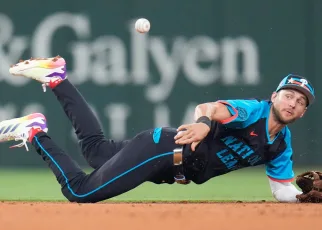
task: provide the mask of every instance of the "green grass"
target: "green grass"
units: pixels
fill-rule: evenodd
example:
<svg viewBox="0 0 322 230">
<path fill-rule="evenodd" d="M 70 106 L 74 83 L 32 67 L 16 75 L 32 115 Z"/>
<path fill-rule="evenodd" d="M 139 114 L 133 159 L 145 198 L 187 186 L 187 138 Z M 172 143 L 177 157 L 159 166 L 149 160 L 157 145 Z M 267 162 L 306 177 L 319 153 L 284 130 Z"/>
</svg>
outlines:
<svg viewBox="0 0 322 230">
<path fill-rule="evenodd" d="M 146 183 L 126 193 L 110 199 L 109 201 L 135 202 L 150 201 L 180 201 L 184 200 L 191 201 L 259 201 L 263 200 L 270 201 L 274 201 L 274 198 L 272 197 L 267 177 L 263 168 L 254 168 L 236 171 L 213 179 L 204 184 L 200 185 L 191 184 L 187 185 L 181 185 L 177 184 L 171 185 L 164 184 L 158 185 L 151 183 Z M 51 172 L 47 169 L 36 170 L 6 169 L 0 170 L 0 179 L 1 183 L 0 192 L 0 200 L 45 201 L 66 201 L 65 197 L 61 194 L 59 185 Z M 298 172 L 304 171 L 300 169 Z"/>
</svg>

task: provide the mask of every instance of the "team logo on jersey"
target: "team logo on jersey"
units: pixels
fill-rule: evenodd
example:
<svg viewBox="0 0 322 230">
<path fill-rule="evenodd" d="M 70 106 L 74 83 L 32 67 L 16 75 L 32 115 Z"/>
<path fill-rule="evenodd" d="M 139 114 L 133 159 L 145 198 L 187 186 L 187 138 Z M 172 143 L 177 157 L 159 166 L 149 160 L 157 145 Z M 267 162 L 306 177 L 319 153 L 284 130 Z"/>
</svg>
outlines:
<svg viewBox="0 0 322 230">
<path fill-rule="evenodd" d="M 252 136 L 258 136 L 258 134 L 253 131 L 251 131 L 250 134 Z"/>
<path fill-rule="evenodd" d="M 236 109 L 238 112 L 238 117 L 242 120 L 246 119 L 248 114 L 247 115 L 247 110 L 241 107 L 236 107 Z"/>
</svg>

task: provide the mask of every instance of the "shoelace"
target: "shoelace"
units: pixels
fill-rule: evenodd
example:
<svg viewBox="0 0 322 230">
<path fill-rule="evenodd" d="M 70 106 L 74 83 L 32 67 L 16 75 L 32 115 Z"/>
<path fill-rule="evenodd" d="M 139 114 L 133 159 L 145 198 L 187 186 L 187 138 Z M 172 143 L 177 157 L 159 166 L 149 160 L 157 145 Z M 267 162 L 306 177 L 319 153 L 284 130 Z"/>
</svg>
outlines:
<svg viewBox="0 0 322 230">
<path fill-rule="evenodd" d="M 46 92 L 46 87 L 49 86 L 50 83 L 48 82 L 44 83 L 42 85 L 43 92 Z M 61 80 L 62 80 L 61 77 L 52 77 L 50 81 L 55 81 L 60 79 Z"/>
<path fill-rule="evenodd" d="M 48 83 L 44 83 L 42 84 L 43 92 L 46 92 L 46 88 L 48 85 Z"/>
<path fill-rule="evenodd" d="M 25 132 L 23 132 L 20 136 L 16 137 L 15 136 L 15 141 L 19 141 L 22 140 L 22 142 L 16 145 L 10 146 L 10 148 L 15 148 L 25 146 L 26 150 L 29 151 L 29 149 L 27 145 L 28 138 L 28 134 Z"/>
<path fill-rule="evenodd" d="M 42 84 L 43 92 L 46 92 L 46 87 L 50 84 L 46 83 L 44 83 Z M 32 79 L 37 80 L 35 77 L 31 77 Z"/>
</svg>

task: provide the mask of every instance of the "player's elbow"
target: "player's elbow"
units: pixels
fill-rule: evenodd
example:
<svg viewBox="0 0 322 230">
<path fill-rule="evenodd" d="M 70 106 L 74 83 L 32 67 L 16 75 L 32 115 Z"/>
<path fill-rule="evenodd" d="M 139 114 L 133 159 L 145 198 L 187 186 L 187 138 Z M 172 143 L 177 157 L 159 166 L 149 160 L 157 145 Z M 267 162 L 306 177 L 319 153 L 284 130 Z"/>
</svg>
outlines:
<svg viewBox="0 0 322 230">
<path fill-rule="evenodd" d="M 211 109 L 211 111 L 215 109 L 219 106 L 222 105 L 218 102 L 209 102 L 205 103 L 199 104 L 195 107 L 195 111 L 196 113 L 199 109 L 199 111 L 201 110 L 203 112 L 209 112 Z"/>
<path fill-rule="evenodd" d="M 278 193 L 274 193 L 273 196 L 278 202 L 286 203 L 290 203 L 292 202 L 289 197 L 288 197 L 283 194 Z"/>
<path fill-rule="evenodd" d="M 277 201 L 282 202 L 292 203 L 297 202 L 297 200 L 296 196 L 302 193 L 290 182 L 281 182 L 270 179 L 269 180 L 269 181 L 271 189 L 273 196 Z"/>
<path fill-rule="evenodd" d="M 208 103 L 199 104 L 195 107 L 195 111 L 194 118 L 196 121 L 199 117 L 204 116 L 212 117 L 216 110 L 218 106 L 218 103 L 216 102 L 210 102 Z"/>
<path fill-rule="evenodd" d="M 277 201 L 285 203 L 293 203 L 297 202 L 297 200 L 296 195 L 299 194 L 297 190 L 295 190 L 292 188 L 286 187 L 286 189 L 282 189 L 278 190 L 273 193 L 273 196 Z"/>
</svg>

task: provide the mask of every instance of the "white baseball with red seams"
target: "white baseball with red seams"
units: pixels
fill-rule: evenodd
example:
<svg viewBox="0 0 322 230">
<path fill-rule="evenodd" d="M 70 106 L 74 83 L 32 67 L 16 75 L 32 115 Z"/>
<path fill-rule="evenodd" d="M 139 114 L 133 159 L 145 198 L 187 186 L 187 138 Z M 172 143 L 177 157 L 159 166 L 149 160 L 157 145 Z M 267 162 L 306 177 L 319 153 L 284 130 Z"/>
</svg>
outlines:
<svg viewBox="0 0 322 230">
<path fill-rule="evenodd" d="M 141 18 L 137 20 L 135 24 L 135 28 L 137 32 L 138 31 L 140 33 L 145 33 L 149 31 L 150 29 L 150 23 L 147 19 L 143 18 Z"/>
</svg>

